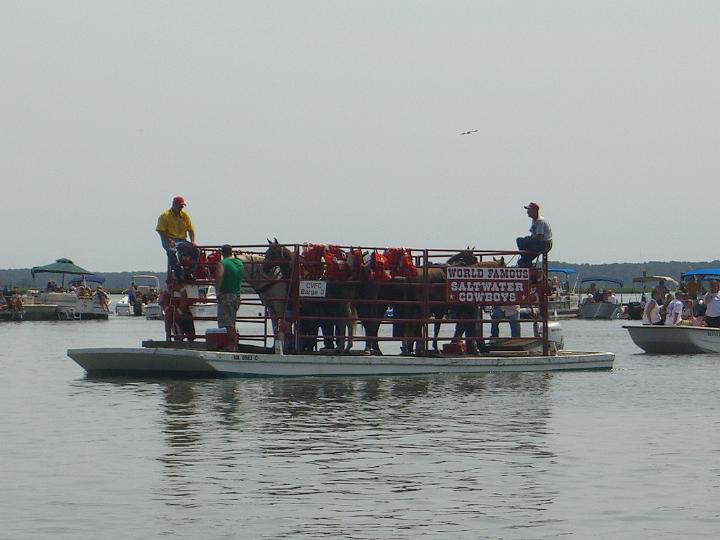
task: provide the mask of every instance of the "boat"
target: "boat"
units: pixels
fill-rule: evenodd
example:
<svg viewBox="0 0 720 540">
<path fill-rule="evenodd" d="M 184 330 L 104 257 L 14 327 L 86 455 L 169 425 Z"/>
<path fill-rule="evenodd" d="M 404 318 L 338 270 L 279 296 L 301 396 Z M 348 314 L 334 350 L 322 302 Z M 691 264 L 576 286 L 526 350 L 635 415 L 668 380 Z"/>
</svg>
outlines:
<svg viewBox="0 0 720 540">
<path fill-rule="evenodd" d="M 336 294 L 356 286 L 349 278 L 340 286 L 331 287 L 325 276 L 308 278 L 298 255 L 304 246 L 294 243 L 295 257 L 288 251 L 286 259 L 273 258 L 269 251 L 257 256 L 251 251 L 258 246 L 236 246 L 245 258 L 245 280 L 258 293 L 252 298 L 243 298 L 244 315 L 235 317 L 240 323 L 236 351 L 227 351 L 231 344 L 224 329 L 207 328 L 204 335 L 196 335 L 195 326 L 174 321 L 175 309 L 166 309 L 166 339 L 162 341 L 144 341 L 141 347 L 73 349 L 67 350 L 67 355 L 90 374 L 133 373 L 157 376 L 197 375 L 217 377 L 370 376 L 578 370 L 612 370 L 614 353 L 572 351 L 564 349 L 561 324 L 547 321 L 547 279 L 539 279 L 526 268 L 453 266 L 441 288 L 426 279 L 396 280 L 378 272 L 374 297 L 351 297 L 355 305 L 365 306 L 363 323 L 377 323 L 374 333 L 365 332 L 365 351 L 352 351 L 353 340 L 347 340 L 346 347 L 318 347 L 338 335 L 318 334 L 318 327 L 309 325 L 330 318 L 318 309 L 350 300 Z M 431 290 L 437 295 L 441 290 L 445 302 L 480 307 L 480 302 L 503 304 L 509 301 L 536 306 L 534 319 L 520 321 L 534 329 L 531 337 L 489 339 L 475 315 L 468 321 L 458 314 L 447 322 L 455 327 L 462 322 L 474 322 L 477 333 L 458 338 L 447 332 L 438 338 L 445 343 L 441 350 L 431 349 L 431 326 L 439 321 L 418 309 L 409 311 L 408 306 L 425 307 Z M 211 279 L 197 279 L 181 286 L 188 295 L 166 297 L 171 307 L 176 300 L 202 302 L 194 287 L 208 286 L 206 296 L 210 293 Z M 271 270 L 268 261 L 297 260 L 300 270 L 289 277 Z M 446 257 L 447 250 L 425 250 L 417 276 L 431 268 L 438 268 L 432 257 Z M 279 320 L 277 314 L 285 314 L 287 306 L 298 306 L 312 297 L 311 310 L 293 309 L 289 319 Z M 512 291 L 512 295 L 491 292 L 484 296 L 456 293 L 460 291 L 479 291 L 488 288 Z M 403 316 L 385 317 L 387 303 L 404 307 Z M 395 335 L 396 326 L 412 322 L 416 333 Z M 380 352 L 379 343 L 394 342 L 394 352 Z M 504 253 L 480 252 L 478 259 Z M 478 345 L 472 352 L 470 347 L 451 347 L 455 344 Z M 199 247 L 211 253 L 217 251 L 217 246 Z M 367 305 L 377 305 L 383 310 L 369 311 Z M 547 273 L 547 261 L 543 260 L 540 272 Z M 191 319 L 205 319 L 191 312 Z M 374 341 L 377 348 L 368 347 L 368 341 Z M 379 297 L 379 286 L 387 296 Z M 398 288 L 407 292 L 397 297 Z M 264 314 L 253 306 L 263 306 Z M 378 325 L 385 330 L 378 334 Z"/>
<path fill-rule="evenodd" d="M 66 354 L 90 374 L 130 374 L 134 373 L 176 376 L 180 374 L 193 375 L 241 377 L 339 376 L 414 375 L 443 374 L 475 374 L 499 372 L 560 371 L 577 370 L 611 370 L 615 354 L 608 352 L 576 352 L 560 351 L 554 356 L 544 356 L 538 353 L 521 353 L 517 351 L 479 356 L 444 356 L 422 357 L 397 355 L 379 356 L 347 355 L 284 355 L 271 352 L 228 352 L 158 347 L 148 345 L 141 348 L 113 348 L 69 349 Z"/>
<path fill-rule="evenodd" d="M 570 268 L 549 268 L 548 273 L 551 277 L 551 285 L 557 277 L 557 284 L 553 284 L 553 290 L 548 298 L 548 310 L 551 316 L 555 318 L 573 318 L 578 316 L 579 310 L 579 299 L 576 290 L 577 278 L 571 286 L 569 278 L 578 272 L 574 269 Z"/>
<path fill-rule="evenodd" d="M 29 314 L 35 313 L 37 319 L 83 320 L 96 319 L 108 320 L 109 310 L 107 303 L 107 294 L 98 290 L 104 279 L 83 268 L 76 265 L 70 260 L 66 258 L 61 258 L 50 264 L 32 268 L 31 273 L 34 279 L 37 274 L 54 274 L 62 276 L 62 283 L 58 286 L 52 279 L 44 290 L 37 291 L 33 294 L 28 294 L 25 303 L 25 311 Z M 76 280 L 70 280 L 68 287 L 73 283 L 78 283 L 76 290 L 65 290 L 65 279 L 67 275 L 81 276 Z M 91 289 L 92 284 L 96 285 L 94 293 Z"/>
<path fill-rule="evenodd" d="M 147 320 L 163 320 L 163 312 L 162 308 L 157 301 L 146 304 L 144 308 L 145 316 Z"/>
<path fill-rule="evenodd" d="M 626 325 L 622 327 L 627 329 L 633 342 L 647 353 L 668 354 L 687 354 L 720 353 L 720 329 L 701 326 L 679 325 L 670 326 L 652 325 Z"/>
<path fill-rule="evenodd" d="M 132 306 L 130 302 L 129 289 L 123 290 L 121 298 L 115 306 L 115 314 L 119 316 L 140 316 L 146 314 L 147 305 L 157 305 L 157 299 L 159 295 L 160 285 L 158 277 L 151 274 L 137 274 L 132 276 L 131 283 L 135 284 L 141 296 Z M 151 312 L 155 309 L 151 307 Z"/>
<path fill-rule="evenodd" d="M 186 287 L 189 296 L 203 300 L 194 303 L 189 307 L 194 317 L 199 318 L 215 318 L 217 313 L 217 299 L 214 285 L 196 286 L 190 286 Z"/>
<path fill-rule="evenodd" d="M 582 319 L 614 319 L 618 317 L 622 311 L 622 297 L 618 303 L 603 301 L 594 301 L 596 302 L 584 301 L 580 302 L 579 307 L 578 317 Z M 611 283 L 623 288 L 623 281 L 612 278 L 601 276 L 585 277 L 580 280 L 581 285 L 585 283 Z M 605 291 L 597 291 L 602 295 Z"/>
</svg>

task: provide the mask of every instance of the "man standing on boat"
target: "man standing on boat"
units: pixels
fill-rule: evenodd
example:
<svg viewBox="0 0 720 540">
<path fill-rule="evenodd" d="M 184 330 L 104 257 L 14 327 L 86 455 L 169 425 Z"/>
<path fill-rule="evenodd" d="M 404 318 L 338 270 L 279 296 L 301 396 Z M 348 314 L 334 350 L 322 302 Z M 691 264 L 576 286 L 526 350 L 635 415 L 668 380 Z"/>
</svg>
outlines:
<svg viewBox="0 0 720 540">
<path fill-rule="evenodd" d="M 529 236 L 517 238 L 516 242 L 519 250 L 528 252 L 521 255 L 518 261 L 518 267 L 532 267 L 536 258 L 542 253 L 546 254 L 552 249 L 552 233 L 551 228 L 546 219 L 539 214 L 539 205 L 535 202 L 530 202 L 525 208 L 528 216 L 532 219 Z"/>
<path fill-rule="evenodd" d="M 156 230 L 161 238 L 162 246 L 166 251 L 168 259 L 168 272 L 173 274 L 180 281 L 192 279 L 199 257 L 199 250 L 195 244 L 195 234 L 192 222 L 189 216 L 183 209 L 186 205 L 183 197 L 177 196 L 173 199 L 171 208 L 162 213 L 158 219 Z M 181 263 L 183 257 L 188 257 L 190 262 L 186 275 L 183 275 Z"/>
<path fill-rule="evenodd" d="M 244 275 L 244 266 L 242 261 L 234 256 L 232 246 L 226 244 L 221 247 L 222 260 L 216 264 L 215 284 L 217 299 L 217 317 L 218 327 L 226 329 L 229 341 L 227 351 L 237 351 L 236 315 L 240 306 L 241 296 L 241 286 Z"/>
</svg>

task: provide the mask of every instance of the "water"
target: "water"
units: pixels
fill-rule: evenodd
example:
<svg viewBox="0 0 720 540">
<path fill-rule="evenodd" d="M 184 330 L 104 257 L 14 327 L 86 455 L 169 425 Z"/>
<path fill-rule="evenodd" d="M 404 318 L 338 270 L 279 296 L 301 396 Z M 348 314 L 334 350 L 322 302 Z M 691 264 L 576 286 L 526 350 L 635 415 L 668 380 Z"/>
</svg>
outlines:
<svg viewBox="0 0 720 540">
<path fill-rule="evenodd" d="M 323 379 L 180 380 L 89 377 L 65 355 L 66 348 L 94 346 L 136 346 L 142 339 L 163 337 L 162 322 L 113 317 L 108 321 L 2 323 L 0 327 L 2 378 L 0 437 L 0 539 L 146 538 L 203 539 L 238 538 L 476 539 L 481 538 L 716 538 L 720 532 L 720 359 L 714 355 L 677 357 L 644 355 L 634 346 L 618 321 L 563 321 L 567 346 L 582 350 L 612 350 L 618 354 L 613 372 L 589 372 Z"/>
</svg>

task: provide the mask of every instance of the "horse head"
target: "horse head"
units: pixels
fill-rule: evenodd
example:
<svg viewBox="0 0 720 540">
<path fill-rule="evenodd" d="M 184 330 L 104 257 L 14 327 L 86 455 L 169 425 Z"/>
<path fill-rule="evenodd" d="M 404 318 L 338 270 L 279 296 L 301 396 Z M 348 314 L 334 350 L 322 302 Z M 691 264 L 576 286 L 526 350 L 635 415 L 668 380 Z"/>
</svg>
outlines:
<svg viewBox="0 0 720 540">
<path fill-rule="evenodd" d="M 279 268 L 285 280 L 290 277 L 290 262 L 292 258 L 292 252 L 286 247 L 280 244 L 275 237 L 273 241 L 268 239 L 268 247 L 264 255 L 263 271 L 270 274 L 275 268 Z"/>
<path fill-rule="evenodd" d="M 474 253 L 474 248 L 470 248 L 469 245 L 467 248 L 450 257 L 447 261 L 447 266 L 473 266 L 478 264 L 478 260 Z"/>
</svg>

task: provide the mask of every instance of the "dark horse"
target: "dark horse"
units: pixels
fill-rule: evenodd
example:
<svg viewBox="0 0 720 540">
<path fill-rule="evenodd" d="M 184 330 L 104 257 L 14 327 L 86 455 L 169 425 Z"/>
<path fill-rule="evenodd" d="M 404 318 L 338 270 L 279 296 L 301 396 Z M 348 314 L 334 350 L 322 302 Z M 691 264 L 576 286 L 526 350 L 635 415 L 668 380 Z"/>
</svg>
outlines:
<svg viewBox="0 0 720 540">
<path fill-rule="evenodd" d="M 478 324 L 479 306 L 471 304 L 448 304 L 446 287 L 447 281 L 446 266 L 505 267 L 504 258 L 490 261 L 479 261 L 470 247 L 448 258 L 445 265 L 422 267 L 418 268 L 418 275 L 414 278 L 407 278 L 408 284 L 406 299 L 415 301 L 411 304 L 405 304 L 399 311 L 402 317 L 414 320 L 399 323 L 394 328 L 394 334 L 404 340 L 401 349 L 404 354 L 425 354 L 425 344 L 421 338 L 422 324 L 422 307 L 424 292 L 423 282 L 428 282 L 428 314 L 434 321 L 433 350 L 438 351 L 438 337 L 442 320 L 447 316 L 457 319 L 455 333 L 455 340 L 465 335 L 467 352 L 476 355 L 484 345 L 478 338 Z"/>
<path fill-rule="evenodd" d="M 300 333 L 299 346 L 301 352 L 316 350 L 318 329 L 322 329 L 323 337 L 323 351 L 347 352 L 352 347 L 352 337 L 353 319 L 351 303 L 357 290 L 356 283 L 330 280 L 326 284 L 326 297 L 322 299 L 301 298 L 299 308 L 299 312 L 296 317 L 296 332 Z M 293 271 L 297 271 L 299 264 L 295 260 L 296 255 L 285 246 L 280 244 L 276 238 L 272 241 L 268 239 L 268 247 L 265 253 L 265 271 L 269 272 L 275 267 L 279 269 L 283 280 L 287 282 L 292 295 L 298 291 L 292 291 L 293 283 Z M 346 329 L 349 329 L 349 339 L 346 339 Z"/>
</svg>

